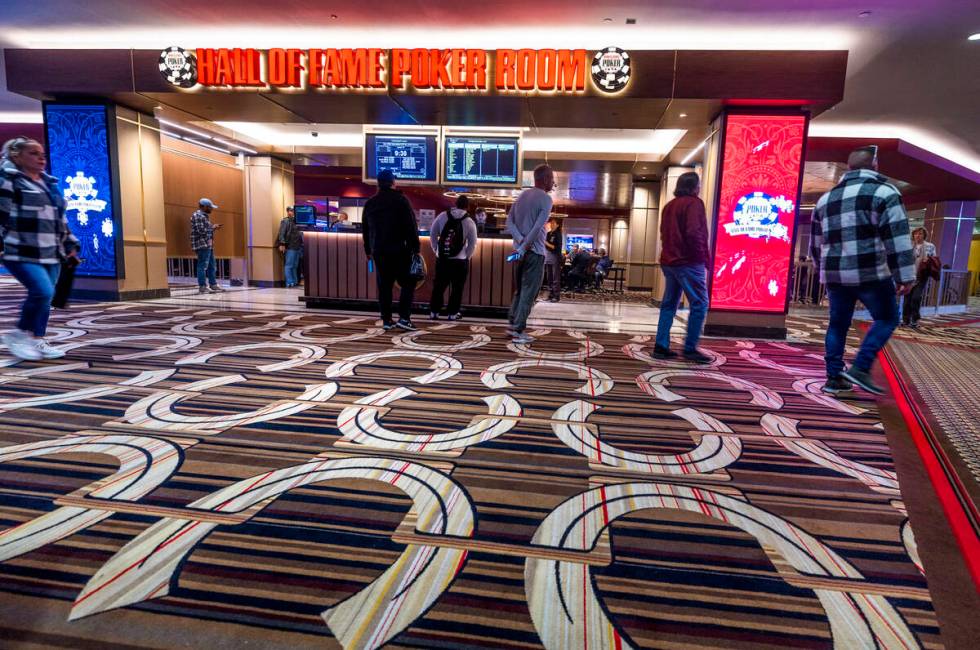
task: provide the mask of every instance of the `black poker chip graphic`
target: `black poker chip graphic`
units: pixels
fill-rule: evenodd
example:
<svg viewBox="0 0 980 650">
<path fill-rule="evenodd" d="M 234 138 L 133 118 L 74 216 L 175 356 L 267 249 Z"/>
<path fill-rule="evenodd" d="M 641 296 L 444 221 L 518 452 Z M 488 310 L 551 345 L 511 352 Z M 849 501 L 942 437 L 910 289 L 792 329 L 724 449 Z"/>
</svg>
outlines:
<svg viewBox="0 0 980 650">
<path fill-rule="evenodd" d="M 159 69 L 163 78 L 173 85 L 183 88 L 190 88 L 197 84 L 198 79 L 196 58 L 194 54 L 178 46 L 172 46 L 160 52 L 159 61 Z"/>
<path fill-rule="evenodd" d="M 591 69 L 593 82 L 600 91 L 608 93 L 615 93 L 624 89 L 629 82 L 631 75 L 631 64 L 628 52 L 618 47 L 607 47 L 595 53 Z"/>
</svg>

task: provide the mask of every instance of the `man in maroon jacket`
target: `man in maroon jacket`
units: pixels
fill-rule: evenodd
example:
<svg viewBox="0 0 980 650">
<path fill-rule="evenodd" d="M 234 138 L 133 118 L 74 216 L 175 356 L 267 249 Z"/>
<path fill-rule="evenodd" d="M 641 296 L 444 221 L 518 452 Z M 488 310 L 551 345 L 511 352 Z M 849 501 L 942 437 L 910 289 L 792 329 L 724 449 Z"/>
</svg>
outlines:
<svg viewBox="0 0 980 650">
<path fill-rule="evenodd" d="M 660 313 L 653 357 L 660 359 L 667 359 L 679 356 L 670 349 L 670 330 L 683 291 L 690 306 L 686 338 L 683 350 L 684 358 L 697 363 L 709 363 L 711 358 L 697 350 L 708 307 L 708 297 L 706 283 L 706 268 L 709 258 L 706 212 L 704 204 L 698 196 L 700 189 L 700 179 L 695 172 L 681 174 L 678 179 L 673 199 L 662 209 L 660 228 L 662 248 L 660 261 L 666 282 Z"/>
</svg>

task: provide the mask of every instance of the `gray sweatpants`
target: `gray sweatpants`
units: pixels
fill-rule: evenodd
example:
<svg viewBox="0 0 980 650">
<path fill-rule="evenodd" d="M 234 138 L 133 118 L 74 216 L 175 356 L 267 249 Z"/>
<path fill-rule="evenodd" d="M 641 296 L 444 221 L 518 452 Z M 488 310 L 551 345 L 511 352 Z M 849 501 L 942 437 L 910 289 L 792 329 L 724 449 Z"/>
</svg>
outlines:
<svg viewBox="0 0 980 650">
<path fill-rule="evenodd" d="M 544 256 L 533 252 L 528 251 L 517 263 L 515 282 L 516 288 L 509 314 L 509 320 L 513 329 L 518 332 L 523 332 L 526 327 L 527 319 L 541 289 L 544 271 Z"/>
</svg>

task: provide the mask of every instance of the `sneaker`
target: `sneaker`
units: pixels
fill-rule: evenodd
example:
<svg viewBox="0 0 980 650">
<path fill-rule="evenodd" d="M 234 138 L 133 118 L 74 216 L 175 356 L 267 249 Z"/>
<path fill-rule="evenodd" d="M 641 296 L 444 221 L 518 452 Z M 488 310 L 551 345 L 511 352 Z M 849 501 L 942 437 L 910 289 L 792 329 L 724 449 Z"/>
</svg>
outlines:
<svg viewBox="0 0 980 650">
<path fill-rule="evenodd" d="M 517 344 L 522 344 L 527 345 L 532 343 L 536 340 L 531 335 L 524 333 L 516 333 L 512 339 L 512 343 Z"/>
<path fill-rule="evenodd" d="M 226 291 L 221 287 L 217 285 L 214 285 L 210 286 L 209 291 L 213 293 L 218 293 Z"/>
<path fill-rule="evenodd" d="M 873 383 L 870 372 L 859 369 L 852 366 L 841 373 L 842 377 L 852 382 L 866 391 L 877 395 L 881 395 L 885 393 L 885 389 Z"/>
<path fill-rule="evenodd" d="M 3 334 L 2 341 L 12 355 L 20 359 L 32 361 L 41 359 L 42 355 L 36 346 L 33 337 L 19 329 L 16 329 Z"/>
<path fill-rule="evenodd" d="M 667 359 L 675 358 L 679 356 L 677 352 L 671 350 L 660 346 L 654 346 L 653 358 L 664 360 Z"/>
<path fill-rule="evenodd" d="M 463 318 L 461 313 L 455 313 L 457 314 L 452 314 L 447 317 L 447 320 L 452 321 L 459 321 Z"/>
<path fill-rule="evenodd" d="M 435 321 L 439 320 L 439 316 L 438 314 L 434 312 L 430 312 L 429 317 L 429 319 Z"/>
<path fill-rule="evenodd" d="M 511 326 L 505 329 L 505 333 L 509 336 L 513 338 L 521 335 L 521 332 L 518 331 Z"/>
<path fill-rule="evenodd" d="M 692 351 L 685 351 L 683 354 L 684 359 L 699 364 L 708 364 L 712 362 L 712 358 L 704 354 L 697 350 Z"/>
<path fill-rule="evenodd" d="M 206 294 L 210 293 L 210 292 L 207 287 L 199 287 L 198 293 L 201 294 Z"/>
<path fill-rule="evenodd" d="M 841 376 L 828 378 L 821 390 L 825 393 L 835 395 L 841 392 L 847 392 L 853 390 L 853 384 Z"/>
<path fill-rule="evenodd" d="M 402 329 L 408 331 L 417 331 L 418 328 L 408 319 L 399 319 L 395 325 L 397 328 Z"/>
<path fill-rule="evenodd" d="M 64 357 L 66 353 L 64 350 L 51 346 L 43 339 L 35 339 L 35 346 L 43 359 L 56 359 Z"/>
<path fill-rule="evenodd" d="M 384 321 L 382 325 L 383 330 L 386 331 L 390 331 L 396 327 L 395 323 L 392 321 Z"/>
</svg>

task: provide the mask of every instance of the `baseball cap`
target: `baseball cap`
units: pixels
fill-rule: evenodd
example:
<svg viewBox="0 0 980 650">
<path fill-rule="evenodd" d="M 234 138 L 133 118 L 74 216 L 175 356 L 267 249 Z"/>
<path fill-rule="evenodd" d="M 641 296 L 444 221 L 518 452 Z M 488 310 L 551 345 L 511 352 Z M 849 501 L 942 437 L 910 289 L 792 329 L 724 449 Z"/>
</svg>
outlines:
<svg viewBox="0 0 980 650">
<path fill-rule="evenodd" d="M 396 178 L 394 172 L 390 169 L 383 169 L 378 173 L 377 178 L 378 182 L 384 184 L 389 184 L 393 182 Z"/>
<path fill-rule="evenodd" d="M 209 207 L 213 209 L 218 209 L 218 206 L 214 202 L 207 198 L 201 198 L 199 201 L 199 205 L 203 207 Z"/>
</svg>

